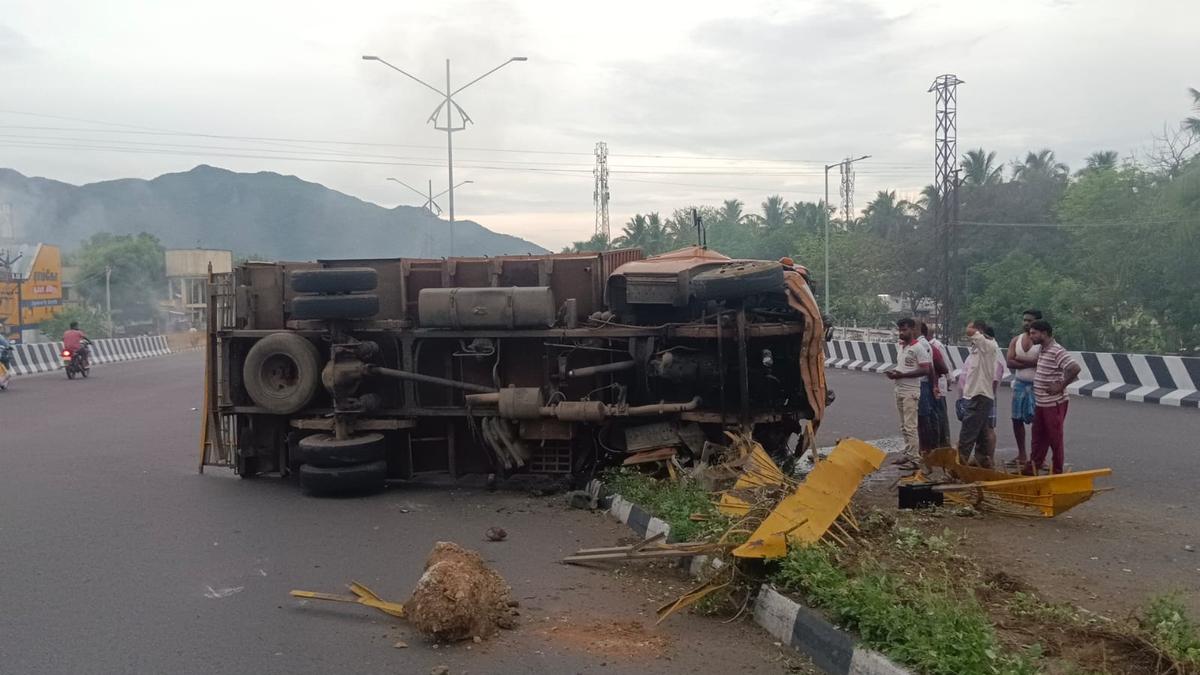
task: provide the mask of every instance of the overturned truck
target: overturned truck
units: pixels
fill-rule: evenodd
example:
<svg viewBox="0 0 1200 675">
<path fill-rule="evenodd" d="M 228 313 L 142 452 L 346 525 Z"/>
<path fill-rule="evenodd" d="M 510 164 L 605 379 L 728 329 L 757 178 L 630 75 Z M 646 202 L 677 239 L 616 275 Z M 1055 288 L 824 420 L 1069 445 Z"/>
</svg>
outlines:
<svg viewBox="0 0 1200 675">
<path fill-rule="evenodd" d="M 828 404 L 822 350 L 826 331 L 803 268 L 789 263 L 735 260 L 700 246 L 645 259 L 638 248 L 597 253 L 485 258 L 333 260 L 244 264 L 210 278 L 205 417 L 201 465 L 229 465 L 245 478 L 261 474 L 297 475 L 301 486 L 313 495 L 362 491 L 433 472 L 505 477 L 518 473 L 557 474 L 578 479 L 644 451 L 673 449 L 680 458 L 700 458 L 706 442 L 722 442 L 726 428 L 749 428 L 784 460 Z"/>
</svg>

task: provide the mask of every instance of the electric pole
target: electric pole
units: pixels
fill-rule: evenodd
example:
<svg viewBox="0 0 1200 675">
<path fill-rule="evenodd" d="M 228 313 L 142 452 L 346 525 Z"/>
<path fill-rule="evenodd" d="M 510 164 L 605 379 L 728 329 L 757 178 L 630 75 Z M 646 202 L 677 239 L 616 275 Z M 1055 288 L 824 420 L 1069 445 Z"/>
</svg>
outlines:
<svg viewBox="0 0 1200 675">
<path fill-rule="evenodd" d="M 456 89 L 452 89 L 450 59 L 446 58 L 446 83 L 444 91 L 420 79 L 377 56 L 363 55 L 362 60 L 377 61 L 432 90 L 444 99 L 435 109 L 426 122 L 434 124 L 434 129 L 447 132 L 448 182 L 449 188 L 448 204 L 450 255 L 454 256 L 454 227 L 455 217 L 454 204 L 453 133 L 465 129 L 468 123 L 474 122 L 454 100 L 453 96 L 510 63 L 527 61 L 527 57 L 513 57 Z M 446 112 L 446 123 L 442 126 L 438 126 L 443 108 Z M 460 121 L 455 123 L 455 111 Z"/>
<path fill-rule="evenodd" d="M 106 265 L 105 270 L 105 280 L 106 320 L 108 337 L 113 338 L 114 330 L 112 319 L 111 302 L 111 275 L 112 269 L 111 265 Z"/>
<path fill-rule="evenodd" d="M 843 229 L 848 229 L 851 221 L 853 206 L 853 197 L 855 176 L 852 164 L 854 161 L 848 158 L 840 164 L 841 168 L 841 185 L 840 190 L 843 207 Z"/>
<path fill-rule="evenodd" d="M 954 287 L 956 276 L 953 271 L 957 250 L 958 184 L 957 125 L 957 85 L 964 83 L 955 74 L 945 74 L 937 77 L 927 91 L 935 94 L 935 186 L 937 190 L 938 202 L 935 214 L 935 230 L 942 243 L 939 286 L 942 308 L 941 316 L 942 332 L 949 339 L 958 335 L 957 300 Z"/>
<path fill-rule="evenodd" d="M 20 252 L 14 257 L 10 257 L 10 252 L 5 248 L 0 254 L 0 267 L 2 267 L 7 271 L 6 275 L 11 282 L 15 284 L 15 288 L 17 303 L 17 340 L 23 343 L 23 310 L 22 312 L 23 298 L 22 289 L 23 281 L 18 274 L 13 271 L 13 265 L 24 256 Z"/>
<path fill-rule="evenodd" d="M 824 275 L 823 290 L 824 298 L 823 307 L 826 312 L 830 311 L 830 279 L 829 275 L 830 267 L 830 215 L 832 210 L 829 204 L 829 170 L 835 167 L 843 167 L 871 157 L 869 154 L 854 159 L 848 158 L 839 163 L 824 165 L 824 201 L 823 205 L 824 227 Z"/>
</svg>

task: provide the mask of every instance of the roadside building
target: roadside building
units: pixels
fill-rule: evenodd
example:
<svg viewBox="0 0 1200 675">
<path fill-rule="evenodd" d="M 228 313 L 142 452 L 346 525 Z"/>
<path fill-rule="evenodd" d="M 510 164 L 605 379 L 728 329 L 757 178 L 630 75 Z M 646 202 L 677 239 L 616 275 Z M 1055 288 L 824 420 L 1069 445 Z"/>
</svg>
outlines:
<svg viewBox="0 0 1200 675">
<path fill-rule="evenodd" d="M 195 249 L 171 249 L 165 251 L 165 267 L 168 289 L 165 309 L 169 317 L 168 331 L 186 330 L 193 327 L 203 329 L 207 320 L 207 303 L 209 270 L 215 273 L 228 273 L 232 271 L 233 257 L 232 252 L 227 250 Z"/>
<path fill-rule="evenodd" d="M 62 269 L 60 248 L 54 245 L 38 243 L 34 244 L 0 244 L 0 259 L 12 261 L 10 266 L 0 265 L 0 323 L 6 326 L 10 338 L 32 343 L 38 339 L 40 324 L 56 315 L 62 308 Z"/>
</svg>

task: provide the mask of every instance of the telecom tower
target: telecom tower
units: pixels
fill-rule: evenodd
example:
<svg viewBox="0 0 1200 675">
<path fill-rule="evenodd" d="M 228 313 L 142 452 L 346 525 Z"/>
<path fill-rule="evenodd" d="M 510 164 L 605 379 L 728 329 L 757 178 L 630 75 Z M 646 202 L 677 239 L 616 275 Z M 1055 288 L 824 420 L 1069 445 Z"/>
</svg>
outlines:
<svg viewBox="0 0 1200 675">
<path fill-rule="evenodd" d="M 840 165 L 841 177 L 841 182 L 840 193 L 842 201 L 843 219 L 843 230 L 850 226 L 853 209 L 853 198 L 855 175 L 853 167 L 853 160 L 848 156 L 845 161 Z"/>
<path fill-rule="evenodd" d="M 937 209 L 935 213 L 935 229 L 942 244 L 939 286 L 942 308 L 941 321 L 944 333 L 948 336 L 954 336 L 958 326 L 956 311 L 957 300 L 952 280 L 959 278 L 954 272 L 954 254 L 957 250 L 956 237 L 958 213 L 957 111 L 957 86 L 964 82 L 953 74 L 945 74 L 937 77 L 927 91 L 935 94 L 935 185 L 938 198 Z"/>
<path fill-rule="evenodd" d="M 608 154 L 606 142 L 597 142 L 595 147 L 594 190 L 593 199 L 595 207 L 595 219 L 594 234 L 602 234 L 605 241 L 610 241 L 609 201 L 610 197 L 608 180 L 609 172 L 607 161 Z"/>
</svg>

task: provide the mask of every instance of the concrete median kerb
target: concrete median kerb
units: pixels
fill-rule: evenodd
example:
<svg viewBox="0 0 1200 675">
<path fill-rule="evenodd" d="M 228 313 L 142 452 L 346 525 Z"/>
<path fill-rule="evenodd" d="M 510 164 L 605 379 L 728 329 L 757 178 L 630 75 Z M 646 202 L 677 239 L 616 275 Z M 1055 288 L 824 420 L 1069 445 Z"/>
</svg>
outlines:
<svg viewBox="0 0 1200 675">
<path fill-rule="evenodd" d="M 831 675 L 913 675 L 911 671 L 894 663 L 881 653 L 857 645 L 853 636 L 829 622 L 823 615 L 782 594 L 769 584 L 763 584 L 758 592 L 753 609 L 754 621 L 779 641 L 807 655 L 819 669 Z M 637 535 L 644 538 L 665 532 L 667 541 L 671 540 L 669 524 L 653 516 L 639 506 L 616 494 L 607 494 L 602 481 L 592 480 L 587 489 L 612 517 L 628 526 Z M 687 567 L 692 576 L 698 576 L 708 562 L 705 555 L 681 560 L 680 565 Z"/>
</svg>

